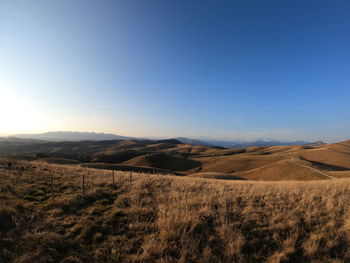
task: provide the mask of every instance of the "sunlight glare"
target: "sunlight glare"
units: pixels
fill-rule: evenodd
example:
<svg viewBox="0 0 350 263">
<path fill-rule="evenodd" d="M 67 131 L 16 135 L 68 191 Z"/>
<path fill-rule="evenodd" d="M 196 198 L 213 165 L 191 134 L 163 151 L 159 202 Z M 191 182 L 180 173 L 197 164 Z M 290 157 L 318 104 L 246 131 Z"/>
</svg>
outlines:
<svg viewBox="0 0 350 263">
<path fill-rule="evenodd" d="M 44 128 L 45 130 L 44 124 L 48 121 L 45 117 L 34 105 L 30 105 L 21 98 L 10 92 L 2 88 L 1 87 L 0 95 L 0 133 L 7 133 L 5 134 L 13 133 L 30 132 L 34 132 Z"/>
</svg>

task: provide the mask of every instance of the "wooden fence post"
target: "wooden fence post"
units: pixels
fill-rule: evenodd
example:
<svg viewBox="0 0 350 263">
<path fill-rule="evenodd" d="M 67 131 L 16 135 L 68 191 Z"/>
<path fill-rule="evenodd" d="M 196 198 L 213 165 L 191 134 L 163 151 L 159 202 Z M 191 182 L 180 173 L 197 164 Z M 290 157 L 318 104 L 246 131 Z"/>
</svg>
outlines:
<svg viewBox="0 0 350 263">
<path fill-rule="evenodd" d="M 113 187 L 115 184 L 115 179 L 114 174 L 114 170 L 112 170 L 112 177 Z"/>
<path fill-rule="evenodd" d="M 82 190 L 84 196 L 85 194 L 85 173 L 83 173 L 82 184 Z"/>
</svg>

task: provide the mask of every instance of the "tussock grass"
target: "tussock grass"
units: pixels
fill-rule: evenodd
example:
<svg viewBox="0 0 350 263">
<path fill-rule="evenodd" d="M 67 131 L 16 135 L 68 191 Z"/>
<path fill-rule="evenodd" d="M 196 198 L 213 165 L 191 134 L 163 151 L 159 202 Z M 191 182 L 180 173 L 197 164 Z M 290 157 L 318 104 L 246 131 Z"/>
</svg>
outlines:
<svg viewBox="0 0 350 263">
<path fill-rule="evenodd" d="M 129 172 L 115 172 L 115 185 L 112 184 L 111 171 L 38 163 L 16 162 L 13 170 L 0 169 L 0 262 L 267 262 L 350 262 L 350 212 L 349 208 L 350 194 L 350 179 L 302 182 L 269 182 L 208 180 L 200 178 L 195 178 L 140 174 L 133 174 L 131 178 Z M 81 184 L 84 173 L 86 182 L 85 196 L 82 193 Z M 52 192 L 52 177 L 54 184 L 54 196 Z"/>
</svg>

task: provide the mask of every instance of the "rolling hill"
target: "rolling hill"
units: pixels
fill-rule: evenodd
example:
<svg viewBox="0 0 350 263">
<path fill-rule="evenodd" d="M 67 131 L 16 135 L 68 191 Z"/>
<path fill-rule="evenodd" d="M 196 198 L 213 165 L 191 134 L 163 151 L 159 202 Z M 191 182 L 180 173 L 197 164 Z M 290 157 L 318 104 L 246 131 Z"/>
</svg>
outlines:
<svg viewBox="0 0 350 263">
<path fill-rule="evenodd" d="M 17 139 L 8 141 L 0 140 L 0 154 L 21 157 L 28 159 L 41 159 L 41 161 L 71 163 L 95 165 L 108 164 L 110 168 L 116 169 L 120 168 L 132 170 L 149 169 L 172 171 L 186 176 L 213 173 L 252 180 L 306 180 L 329 179 L 350 176 L 350 141 L 331 144 L 323 144 L 291 146 L 266 146 L 250 147 L 239 149 L 229 149 L 222 147 L 185 144 L 178 139 L 158 140 L 141 140 L 129 139 L 125 140 L 79 141 L 66 141 L 62 142 L 23 140 Z"/>
</svg>

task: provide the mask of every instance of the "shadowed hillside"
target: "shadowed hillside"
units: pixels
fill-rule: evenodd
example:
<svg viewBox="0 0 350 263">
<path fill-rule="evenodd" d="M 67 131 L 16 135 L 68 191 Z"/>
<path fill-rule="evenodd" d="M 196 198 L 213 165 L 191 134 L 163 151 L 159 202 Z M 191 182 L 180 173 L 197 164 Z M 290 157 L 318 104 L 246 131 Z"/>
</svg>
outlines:
<svg viewBox="0 0 350 263">
<path fill-rule="evenodd" d="M 200 162 L 190 159 L 180 158 L 161 153 L 152 153 L 150 154 L 146 154 L 132 159 L 126 162 L 124 162 L 125 165 L 136 166 L 152 167 L 166 169 L 176 171 L 187 171 L 200 166 L 201 164 Z"/>
</svg>

